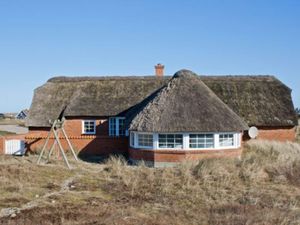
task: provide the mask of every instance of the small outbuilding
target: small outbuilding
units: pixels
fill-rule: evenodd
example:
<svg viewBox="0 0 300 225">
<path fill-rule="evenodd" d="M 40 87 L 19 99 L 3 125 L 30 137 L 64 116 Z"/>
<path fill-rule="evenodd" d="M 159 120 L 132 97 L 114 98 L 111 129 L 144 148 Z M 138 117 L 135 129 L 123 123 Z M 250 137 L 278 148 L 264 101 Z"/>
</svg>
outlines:
<svg viewBox="0 0 300 225">
<path fill-rule="evenodd" d="M 27 118 L 29 111 L 28 109 L 23 109 L 25 110 L 21 110 L 15 117 L 17 119 L 21 120 L 25 120 Z"/>
</svg>

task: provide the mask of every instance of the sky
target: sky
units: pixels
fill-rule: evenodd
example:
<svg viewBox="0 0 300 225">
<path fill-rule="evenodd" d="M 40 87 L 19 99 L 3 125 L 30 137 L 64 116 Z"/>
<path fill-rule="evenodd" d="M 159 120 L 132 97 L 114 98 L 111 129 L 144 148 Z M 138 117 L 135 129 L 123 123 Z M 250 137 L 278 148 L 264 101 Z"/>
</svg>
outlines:
<svg viewBox="0 0 300 225">
<path fill-rule="evenodd" d="M 165 73 L 171 75 L 183 68 L 192 70 L 200 75 L 274 75 L 293 90 L 292 94 L 295 107 L 300 107 L 300 0 L 157 0 L 35 0 L 0 0 L 0 112 L 14 112 L 30 107 L 34 89 L 43 84 L 52 76 L 90 76 L 113 75 L 154 75 L 154 64 L 161 63 L 165 65 Z"/>
</svg>

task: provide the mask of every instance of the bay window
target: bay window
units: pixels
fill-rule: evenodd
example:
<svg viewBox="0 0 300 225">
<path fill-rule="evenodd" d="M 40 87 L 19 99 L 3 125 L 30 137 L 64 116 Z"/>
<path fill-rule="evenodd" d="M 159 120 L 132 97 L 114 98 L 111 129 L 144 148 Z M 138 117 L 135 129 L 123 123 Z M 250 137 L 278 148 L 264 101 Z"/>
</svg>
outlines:
<svg viewBox="0 0 300 225">
<path fill-rule="evenodd" d="M 143 149 L 143 148 L 156 150 L 157 149 L 170 149 L 193 150 L 219 150 L 233 148 L 239 148 L 241 145 L 241 133 L 206 133 L 152 133 L 148 133 L 133 131 L 135 132 L 130 132 L 130 145 L 131 147 Z"/>
</svg>

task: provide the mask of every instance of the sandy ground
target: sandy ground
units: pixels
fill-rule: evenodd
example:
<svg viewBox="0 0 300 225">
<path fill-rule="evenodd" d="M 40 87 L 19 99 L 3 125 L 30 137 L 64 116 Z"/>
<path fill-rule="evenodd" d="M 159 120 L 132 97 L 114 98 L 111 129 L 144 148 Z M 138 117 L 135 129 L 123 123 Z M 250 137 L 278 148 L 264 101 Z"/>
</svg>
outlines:
<svg viewBox="0 0 300 225">
<path fill-rule="evenodd" d="M 18 134 L 26 134 L 28 132 L 28 128 L 19 126 L 17 125 L 0 125 L 0 129 L 1 131 L 5 131 Z"/>
</svg>

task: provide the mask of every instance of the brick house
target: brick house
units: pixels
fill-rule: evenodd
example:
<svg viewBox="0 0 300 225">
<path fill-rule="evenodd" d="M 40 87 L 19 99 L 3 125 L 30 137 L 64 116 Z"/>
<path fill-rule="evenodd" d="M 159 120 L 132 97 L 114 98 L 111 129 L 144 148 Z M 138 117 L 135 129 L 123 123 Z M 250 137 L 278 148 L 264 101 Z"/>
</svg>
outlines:
<svg viewBox="0 0 300 225">
<path fill-rule="evenodd" d="M 243 142 L 248 140 L 247 130 L 252 126 L 256 126 L 259 131 L 258 139 L 265 139 L 283 141 L 295 141 L 297 120 L 292 102 L 290 89 L 273 76 L 199 76 L 188 70 L 181 70 L 171 77 L 163 75 L 163 66 L 159 64 L 156 67 L 156 76 L 106 77 L 56 77 L 51 79 L 45 84 L 35 90 L 34 95 L 27 122 L 29 129 L 26 141 L 29 150 L 33 151 L 40 149 L 45 140 L 51 125 L 49 121 L 56 119 L 62 111 L 65 118 L 65 129 L 73 145 L 80 155 L 103 155 L 115 153 L 127 154 L 134 163 L 143 160 L 156 166 L 163 164 L 176 162 L 188 159 L 198 159 L 204 157 L 231 155 L 239 155 Z M 61 142 L 66 146 L 65 139 Z"/>
</svg>

